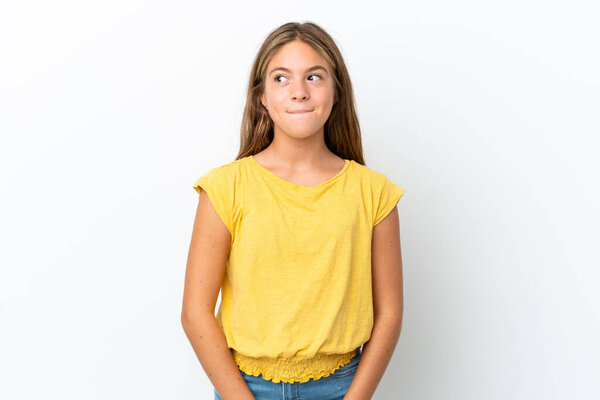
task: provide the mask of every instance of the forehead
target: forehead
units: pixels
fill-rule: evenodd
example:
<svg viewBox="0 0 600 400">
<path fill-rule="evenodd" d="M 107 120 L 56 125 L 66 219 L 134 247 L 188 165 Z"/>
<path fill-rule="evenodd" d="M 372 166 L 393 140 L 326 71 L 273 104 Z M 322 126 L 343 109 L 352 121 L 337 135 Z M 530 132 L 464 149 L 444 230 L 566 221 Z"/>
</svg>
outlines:
<svg viewBox="0 0 600 400">
<path fill-rule="evenodd" d="M 309 45 L 303 42 L 297 40 L 286 44 L 279 49 L 272 57 L 267 66 L 267 73 L 270 73 L 272 69 L 279 67 L 298 72 L 304 72 L 310 68 L 318 65 L 323 67 L 329 71 L 329 67 L 325 59 L 314 49 Z"/>
</svg>

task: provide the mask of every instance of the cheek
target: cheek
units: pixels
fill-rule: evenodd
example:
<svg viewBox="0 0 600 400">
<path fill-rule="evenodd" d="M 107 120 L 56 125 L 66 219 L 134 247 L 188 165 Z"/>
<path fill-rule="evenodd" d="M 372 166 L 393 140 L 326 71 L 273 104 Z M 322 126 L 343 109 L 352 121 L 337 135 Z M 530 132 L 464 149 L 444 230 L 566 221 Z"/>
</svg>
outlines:
<svg viewBox="0 0 600 400">
<path fill-rule="evenodd" d="M 274 110 L 278 110 L 282 108 L 284 106 L 285 102 L 285 94 L 280 91 L 272 91 L 267 98 L 267 102 L 271 105 L 270 108 Z"/>
<path fill-rule="evenodd" d="M 322 87 L 315 93 L 319 98 L 322 102 L 332 103 L 335 97 L 335 92 L 333 88 L 331 87 Z"/>
</svg>

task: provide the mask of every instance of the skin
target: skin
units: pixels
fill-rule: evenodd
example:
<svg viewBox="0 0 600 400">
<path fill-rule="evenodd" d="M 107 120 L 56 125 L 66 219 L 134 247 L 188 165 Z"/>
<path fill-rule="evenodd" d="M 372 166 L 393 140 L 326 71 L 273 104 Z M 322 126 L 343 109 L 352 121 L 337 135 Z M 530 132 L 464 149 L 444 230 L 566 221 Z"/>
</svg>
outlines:
<svg viewBox="0 0 600 400">
<path fill-rule="evenodd" d="M 352 383 L 343 399 L 347 400 L 360 400 L 371 399 L 390 361 L 400 336 L 403 316 L 403 286 L 399 218 L 396 206 L 388 215 L 374 227 L 372 241 L 372 286 L 374 309 L 374 324 L 370 339 L 364 344 L 360 362 Z"/>
<path fill-rule="evenodd" d="M 274 139 L 268 147 L 254 156 L 255 160 L 275 174 L 292 183 L 307 186 L 315 186 L 334 176 L 344 166 L 344 160 L 328 150 L 324 141 L 324 125 L 337 98 L 330 68 L 321 55 L 304 42 L 294 41 L 283 46 L 268 63 L 265 90 L 260 99 L 274 121 Z M 199 198 L 187 262 L 181 320 L 185 332 L 202 366 L 214 386 L 224 400 L 254 399 L 236 364 L 214 315 L 216 303 L 225 272 L 226 262 L 230 249 L 230 233 L 215 211 L 206 193 L 201 191 Z M 396 207 L 373 229 L 372 246 L 372 284 L 374 308 L 374 325 L 370 340 L 364 344 L 360 363 L 352 383 L 343 399 L 350 400 L 371 399 L 388 365 L 400 335 L 403 312 L 403 288 L 398 211 Z M 310 113 L 295 115 L 289 111 L 308 108 Z M 315 65 L 324 66 L 325 70 L 308 70 Z M 276 67 L 284 67 L 290 71 L 271 71 Z"/>
<path fill-rule="evenodd" d="M 274 124 L 274 139 L 267 148 L 253 156 L 255 160 L 278 176 L 293 183 L 308 186 L 315 186 L 333 176 L 343 168 L 344 160 L 333 153 L 326 147 L 324 139 L 324 126 L 337 99 L 332 71 L 324 58 L 309 45 L 300 41 L 293 41 L 283 46 L 271 59 L 267 66 L 264 92 L 260 97 L 262 103 L 267 109 Z M 293 114 L 289 112 L 300 109 L 313 111 L 303 114 Z M 314 66 L 321 66 L 326 69 L 309 70 Z M 276 70 L 277 67 L 283 67 L 290 71 Z"/>
<path fill-rule="evenodd" d="M 186 269 L 181 323 L 200 363 L 214 387 L 224 400 L 234 399 L 249 400 L 255 399 L 247 385 L 228 347 L 224 333 L 218 324 L 214 312 L 225 271 L 227 258 L 230 250 L 230 233 L 214 209 L 205 191 L 200 194 L 193 228 Z"/>
</svg>

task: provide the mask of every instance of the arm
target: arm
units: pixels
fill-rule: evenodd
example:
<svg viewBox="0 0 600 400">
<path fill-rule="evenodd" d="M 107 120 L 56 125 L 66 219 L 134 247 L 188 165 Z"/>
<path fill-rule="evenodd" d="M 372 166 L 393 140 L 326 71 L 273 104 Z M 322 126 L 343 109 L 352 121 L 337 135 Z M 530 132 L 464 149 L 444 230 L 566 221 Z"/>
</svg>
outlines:
<svg viewBox="0 0 600 400">
<path fill-rule="evenodd" d="M 400 335 L 403 312 L 403 291 L 402 268 L 398 214 L 396 206 L 373 230 L 372 249 L 372 284 L 374 308 L 374 325 L 370 339 L 364 345 L 358 369 L 343 400 L 370 400 L 386 369 L 392 356 Z"/>
<path fill-rule="evenodd" d="M 215 306 L 221 286 L 230 249 L 230 233 L 214 209 L 205 191 L 199 194 L 199 201 L 194 224 L 186 269 L 181 322 L 184 330 L 202 366 L 213 385 L 224 400 L 235 399 L 254 400 L 254 397 L 241 374 L 228 347 L 225 336 L 214 315 Z"/>
</svg>

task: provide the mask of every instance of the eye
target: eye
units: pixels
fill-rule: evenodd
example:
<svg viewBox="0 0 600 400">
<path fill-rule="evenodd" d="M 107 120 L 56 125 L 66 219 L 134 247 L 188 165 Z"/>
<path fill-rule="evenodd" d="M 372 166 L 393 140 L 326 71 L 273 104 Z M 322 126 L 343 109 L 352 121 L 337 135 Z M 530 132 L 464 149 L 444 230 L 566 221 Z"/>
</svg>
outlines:
<svg viewBox="0 0 600 400">
<path fill-rule="evenodd" d="M 284 77 L 283 75 L 277 75 L 272 79 L 276 82 L 280 83 L 282 82 L 277 79 L 281 78 L 285 78 Z M 315 77 L 315 76 L 319 78 L 319 80 L 323 80 L 322 76 L 317 74 L 313 74 L 308 77 Z"/>
</svg>

